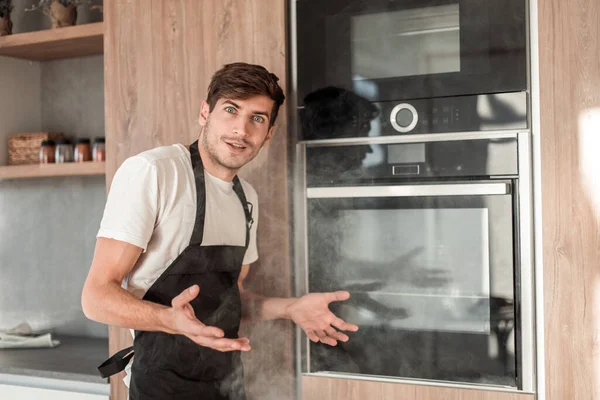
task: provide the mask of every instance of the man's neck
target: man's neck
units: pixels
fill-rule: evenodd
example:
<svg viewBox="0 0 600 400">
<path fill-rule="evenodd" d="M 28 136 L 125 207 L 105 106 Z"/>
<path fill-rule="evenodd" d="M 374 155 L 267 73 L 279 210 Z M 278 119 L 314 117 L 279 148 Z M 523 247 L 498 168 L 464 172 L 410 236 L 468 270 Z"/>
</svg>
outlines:
<svg viewBox="0 0 600 400">
<path fill-rule="evenodd" d="M 224 181 L 231 182 L 234 178 L 238 171 L 233 171 L 218 164 L 213 160 L 203 147 L 199 142 L 198 148 L 200 156 L 202 161 L 203 167 L 209 174 Z M 189 146 L 186 146 L 188 149 L 189 151 Z"/>
</svg>

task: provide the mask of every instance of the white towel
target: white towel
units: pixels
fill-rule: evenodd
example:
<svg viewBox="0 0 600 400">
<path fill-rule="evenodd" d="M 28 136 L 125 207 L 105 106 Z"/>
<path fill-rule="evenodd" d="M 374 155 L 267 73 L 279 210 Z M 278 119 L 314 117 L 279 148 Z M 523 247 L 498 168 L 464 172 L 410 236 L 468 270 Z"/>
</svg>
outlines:
<svg viewBox="0 0 600 400">
<path fill-rule="evenodd" d="M 22 323 L 6 331 L 0 331 L 0 349 L 27 348 L 51 348 L 59 345 L 60 341 L 52 339 L 52 335 L 49 333 L 38 335 L 33 334 L 30 326 L 26 323 Z"/>
</svg>

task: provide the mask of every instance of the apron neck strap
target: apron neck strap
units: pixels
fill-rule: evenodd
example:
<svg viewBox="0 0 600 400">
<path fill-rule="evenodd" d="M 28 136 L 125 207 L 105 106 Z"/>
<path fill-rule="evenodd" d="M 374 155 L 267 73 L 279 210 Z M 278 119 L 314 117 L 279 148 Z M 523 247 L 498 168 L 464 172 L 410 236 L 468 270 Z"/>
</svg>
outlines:
<svg viewBox="0 0 600 400">
<path fill-rule="evenodd" d="M 243 188 L 239 179 L 237 175 L 233 178 L 233 188 L 241 202 L 243 207 L 246 219 L 246 240 L 245 247 L 247 248 L 249 244 L 250 238 L 250 231 L 253 224 L 254 220 L 252 216 L 252 212 L 254 205 L 246 200 L 245 194 Z"/>
<path fill-rule="evenodd" d="M 190 152 L 196 187 L 196 196 L 197 200 L 196 211 L 196 219 L 190 242 L 190 245 L 201 245 L 203 237 L 206 203 L 205 183 L 204 170 L 198 147 L 198 140 L 190 145 Z M 240 201 L 243 207 L 246 220 L 246 240 L 245 247 L 248 247 L 250 239 L 250 229 L 254 222 L 252 215 L 253 205 L 247 201 L 240 181 L 236 174 L 233 180 L 233 189 Z"/>
</svg>

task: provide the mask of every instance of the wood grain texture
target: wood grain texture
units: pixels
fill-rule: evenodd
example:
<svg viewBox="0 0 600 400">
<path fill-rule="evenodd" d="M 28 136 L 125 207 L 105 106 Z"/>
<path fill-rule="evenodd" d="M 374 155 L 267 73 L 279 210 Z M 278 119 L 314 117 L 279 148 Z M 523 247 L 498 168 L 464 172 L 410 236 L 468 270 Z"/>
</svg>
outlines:
<svg viewBox="0 0 600 400">
<path fill-rule="evenodd" d="M 103 54 L 103 23 L 99 22 L 55 29 L 42 30 L 33 32 L 22 33 L 0 37 L 0 56 L 6 56 L 19 58 L 36 61 L 45 61 L 66 58 L 85 56 L 99 54 Z"/>
<path fill-rule="evenodd" d="M 0 166 L 0 179 L 21 179 L 47 177 L 70 176 L 80 176 L 105 175 L 105 162 L 84 162 L 82 163 L 46 164 L 16 165 L 6 166 Z"/>
<path fill-rule="evenodd" d="M 418 400 L 534 400 L 534 394 L 464 389 L 430 386 L 378 382 L 359 380 L 303 376 L 302 381 L 303 390 L 302 400 L 364 400 L 395 399 Z"/>
<path fill-rule="evenodd" d="M 226 62 L 242 61 L 261 64 L 280 77 L 281 86 L 286 88 L 285 23 L 285 2 L 280 0 L 230 0 L 222 1 L 198 0 L 114 0 L 104 4 L 105 42 L 105 99 L 107 154 L 107 187 L 117 168 L 127 157 L 157 146 L 175 143 L 190 143 L 199 136 L 198 115 L 211 75 Z M 260 217 L 258 228 L 259 261 L 253 265 L 247 284 L 252 290 L 270 295 L 289 296 L 291 292 L 291 270 L 289 258 L 288 149 L 285 120 L 287 115 L 282 107 L 278 121 L 278 129 L 271 143 L 239 174 L 252 184 L 259 194 Z M 243 332 L 250 335 L 253 351 L 244 357 L 248 399 L 291 399 L 294 392 L 292 366 L 292 332 L 290 323 L 275 322 L 243 327 Z M 110 328 L 110 353 L 131 344 L 129 333 L 115 327 Z M 126 389 L 119 379 L 112 379 L 112 400 L 126 400 Z"/>
<path fill-rule="evenodd" d="M 538 0 L 539 17 L 541 118 L 542 206 L 545 315 L 546 400 L 576 399 L 581 400 L 599 399 L 600 353 L 599 339 L 600 333 L 600 230 L 599 167 L 594 171 L 590 170 L 597 162 L 590 162 L 598 157 L 598 141 L 591 138 L 600 136 L 600 19 L 600 2 L 585 0 Z M 596 123 L 588 115 L 596 113 Z"/>
</svg>

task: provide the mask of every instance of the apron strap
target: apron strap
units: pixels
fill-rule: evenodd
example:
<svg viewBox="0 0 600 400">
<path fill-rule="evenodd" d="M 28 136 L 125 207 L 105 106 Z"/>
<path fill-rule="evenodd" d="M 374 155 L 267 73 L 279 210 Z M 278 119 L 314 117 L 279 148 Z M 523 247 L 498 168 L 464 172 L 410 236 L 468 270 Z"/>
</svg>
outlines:
<svg viewBox="0 0 600 400">
<path fill-rule="evenodd" d="M 204 220 L 206 204 L 205 181 L 204 170 L 198 148 L 198 141 L 196 141 L 190 145 L 190 151 L 193 171 L 195 179 L 196 195 L 197 199 L 195 223 L 190 241 L 190 245 L 194 245 L 198 246 L 201 245 L 203 239 L 204 225 Z"/>
<path fill-rule="evenodd" d="M 234 191 L 237 195 L 241 202 L 243 207 L 246 219 L 246 242 L 245 247 L 247 248 L 249 244 L 250 238 L 250 230 L 254 222 L 252 215 L 253 208 L 253 204 L 247 201 L 240 181 L 237 175 L 233 178 L 233 187 Z"/>
<path fill-rule="evenodd" d="M 133 349 L 133 345 L 120 351 L 115 354 L 98 367 L 98 369 L 102 378 L 106 378 L 118 373 L 124 370 L 127 365 L 130 361 L 134 354 Z"/>
</svg>

